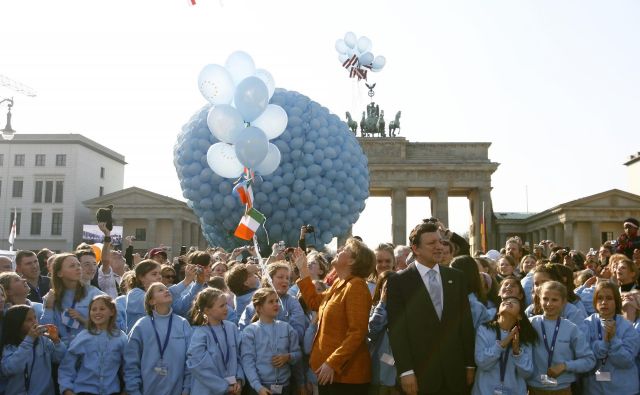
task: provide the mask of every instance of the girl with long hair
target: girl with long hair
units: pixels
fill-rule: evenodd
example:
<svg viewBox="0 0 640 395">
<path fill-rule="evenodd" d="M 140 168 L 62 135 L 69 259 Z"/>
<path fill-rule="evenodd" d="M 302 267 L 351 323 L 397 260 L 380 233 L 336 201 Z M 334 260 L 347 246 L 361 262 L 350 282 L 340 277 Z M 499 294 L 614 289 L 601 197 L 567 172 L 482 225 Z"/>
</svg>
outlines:
<svg viewBox="0 0 640 395">
<path fill-rule="evenodd" d="M 73 339 L 60 366 L 58 376 L 58 384 L 63 395 L 71 395 L 80 393 L 101 394 L 110 394 L 119 393 L 124 389 L 121 388 L 124 351 L 127 341 L 127 335 L 116 327 L 117 312 L 115 302 L 107 295 L 99 295 L 92 300 L 89 306 L 89 321 L 86 329 Z"/>
<path fill-rule="evenodd" d="M 4 315 L 2 337 L 2 357 L 1 364 L 3 373 L 7 380 L 5 394 L 54 394 L 54 383 L 52 377 L 52 364 L 61 362 L 66 350 L 65 344 L 61 341 L 57 328 L 52 324 L 40 325 L 33 309 L 25 305 L 17 305 L 9 308 Z"/>
<path fill-rule="evenodd" d="M 489 321 L 491 318 L 488 313 L 486 304 L 487 300 L 476 261 L 468 255 L 455 257 L 449 266 L 460 271 L 464 274 L 466 280 L 467 290 L 472 316 L 473 325 L 475 330 L 483 323 Z"/>
<path fill-rule="evenodd" d="M 58 329 L 62 340 L 67 346 L 82 330 L 87 327 L 89 311 L 89 305 L 93 298 L 104 293 L 95 287 L 85 285 L 82 281 L 82 271 L 79 261 L 75 255 L 70 253 L 63 253 L 55 256 L 52 271 L 52 289 L 44 298 L 44 311 L 40 321 L 44 324 L 54 324 Z"/>
<path fill-rule="evenodd" d="M 396 385 L 397 372 L 393 360 L 393 353 L 389 342 L 388 329 L 388 320 L 386 308 L 386 286 L 388 278 L 396 274 L 392 270 L 388 270 L 378 275 L 378 280 L 375 289 L 372 303 L 373 307 L 369 319 L 368 330 L 369 350 L 371 355 L 372 367 L 372 377 L 370 391 L 371 394 L 397 394 Z"/>
<path fill-rule="evenodd" d="M 297 332 L 287 323 L 277 319 L 280 308 L 277 292 L 270 288 L 260 288 L 252 295 L 252 300 L 256 313 L 255 322 L 245 328 L 242 333 L 241 348 L 241 355 L 242 367 L 250 387 L 250 394 L 268 395 L 273 394 L 288 395 L 292 393 L 289 383 L 291 376 L 292 366 L 301 359 L 301 353 Z"/>
<path fill-rule="evenodd" d="M 235 324 L 226 320 L 228 313 L 228 307 L 225 294 L 220 290 L 212 288 L 207 288 L 198 293 L 191 309 L 191 322 L 193 326 L 193 332 L 187 353 L 187 366 L 190 370 L 192 379 L 191 394 L 225 394 L 240 395 L 244 375 L 240 362 L 240 334 Z"/>
<path fill-rule="evenodd" d="M 187 320 L 172 311 L 173 297 L 168 288 L 160 282 L 149 284 L 144 299 L 146 315 L 136 322 L 130 332 L 128 342 L 125 348 L 125 365 L 124 374 L 127 394 L 153 395 L 180 395 L 190 392 L 191 382 L 190 372 L 186 365 L 186 355 L 191 335 L 191 328 Z"/>
<path fill-rule="evenodd" d="M 526 394 L 526 379 L 533 372 L 532 347 L 538 340 L 538 336 L 524 313 L 524 300 L 513 296 L 507 296 L 502 300 L 495 319 L 480 326 L 477 330 L 475 348 L 475 360 L 477 367 L 472 394 L 477 395 L 492 395 L 496 393 L 511 394 Z"/>
</svg>

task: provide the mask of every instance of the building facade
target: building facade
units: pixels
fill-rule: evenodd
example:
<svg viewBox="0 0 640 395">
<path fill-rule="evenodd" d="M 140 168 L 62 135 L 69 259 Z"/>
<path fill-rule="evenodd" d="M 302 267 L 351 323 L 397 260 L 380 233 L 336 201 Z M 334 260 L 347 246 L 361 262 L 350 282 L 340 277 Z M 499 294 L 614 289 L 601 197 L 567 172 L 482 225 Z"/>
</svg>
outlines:
<svg viewBox="0 0 640 395">
<path fill-rule="evenodd" d="M 636 154 L 630 156 L 628 161 L 623 164 L 627 166 L 628 178 L 629 191 L 635 194 L 640 195 L 640 151 Z"/>
<path fill-rule="evenodd" d="M 494 237 L 497 242 L 493 247 L 499 249 L 504 246 L 505 241 L 512 236 L 518 236 L 528 245 L 536 244 L 543 240 L 552 240 L 558 245 L 568 247 L 586 252 L 591 248 L 597 249 L 604 241 L 616 239 L 623 231 L 623 221 L 629 217 L 640 218 L 640 196 L 635 194 L 616 189 L 607 191 L 564 203 L 539 213 L 532 214 L 495 212 L 493 220 Z"/>
<path fill-rule="evenodd" d="M 114 224 L 123 226 L 123 238 L 130 235 L 135 236 L 134 250 L 142 255 L 150 249 L 161 245 L 165 246 L 171 251 L 170 255 L 176 256 L 182 246 L 190 247 L 194 246 L 204 250 L 208 245 L 202 234 L 199 220 L 185 202 L 135 187 L 131 187 L 86 201 L 85 205 L 91 212 L 95 212 L 98 208 L 113 205 L 113 214 Z"/>
<path fill-rule="evenodd" d="M 9 249 L 9 235 L 15 212 L 16 214 L 17 235 L 13 248 L 36 250 L 44 247 L 59 251 L 71 251 L 82 239 L 82 225 L 95 223 L 95 215 L 82 203 L 87 200 L 123 189 L 125 157 L 79 134 L 16 134 L 12 141 L 0 140 L 0 249 Z"/>
</svg>

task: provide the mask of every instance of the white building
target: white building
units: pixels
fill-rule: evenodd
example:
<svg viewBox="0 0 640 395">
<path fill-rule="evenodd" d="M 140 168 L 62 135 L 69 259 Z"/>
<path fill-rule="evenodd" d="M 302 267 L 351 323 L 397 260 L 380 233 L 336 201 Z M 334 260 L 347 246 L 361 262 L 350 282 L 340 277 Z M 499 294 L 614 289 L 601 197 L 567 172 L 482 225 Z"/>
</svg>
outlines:
<svg viewBox="0 0 640 395">
<path fill-rule="evenodd" d="M 628 167 L 628 176 L 629 190 L 633 193 L 640 195 L 640 151 L 635 155 L 631 155 L 628 161 L 623 164 Z"/>
<path fill-rule="evenodd" d="M 17 213 L 18 232 L 14 248 L 36 250 L 44 247 L 60 251 L 70 251 L 82 240 L 82 225 L 95 223 L 95 214 L 83 205 L 84 201 L 106 194 L 121 190 L 123 186 L 125 157 L 79 134 L 16 134 L 12 141 L 0 140 L 0 249 L 9 249 L 8 239 L 15 209 Z"/>
</svg>

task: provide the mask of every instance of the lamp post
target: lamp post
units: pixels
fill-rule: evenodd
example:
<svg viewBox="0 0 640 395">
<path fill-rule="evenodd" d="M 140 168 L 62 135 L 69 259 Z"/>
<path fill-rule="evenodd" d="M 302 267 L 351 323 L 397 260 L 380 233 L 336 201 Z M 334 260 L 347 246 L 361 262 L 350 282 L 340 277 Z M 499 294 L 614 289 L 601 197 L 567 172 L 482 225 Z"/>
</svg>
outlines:
<svg viewBox="0 0 640 395">
<path fill-rule="evenodd" d="M 6 124 L 2 131 L 2 137 L 4 140 L 11 141 L 14 137 L 16 131 L 12 129 L 11 120 L 12 116 L 11 109 L 14 104 L 13 98 L 6 98 L 2 100 L 1 99 L 0 104 L 8 101 L 8 108 Z"/>
</svg>

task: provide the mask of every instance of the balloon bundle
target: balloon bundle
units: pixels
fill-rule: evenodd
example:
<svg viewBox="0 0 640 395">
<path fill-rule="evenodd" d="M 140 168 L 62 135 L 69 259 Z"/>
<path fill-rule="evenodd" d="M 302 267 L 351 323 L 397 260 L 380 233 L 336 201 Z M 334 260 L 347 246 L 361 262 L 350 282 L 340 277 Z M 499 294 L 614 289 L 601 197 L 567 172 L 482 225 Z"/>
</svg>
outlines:
<svg viewBox="0 0 640 395">
<path fill-rule="evenodd" d="M 343 38 L 336 41 L 335 47 L 339 55 L 338 57 L 343 67 L 349 71 L 349 77 L 366 80 L 368 70 L 375 72 L 380 72 L 386 63 L 385 57 L 380 55 L 375 57 L 371 51 L 372 43 L 368 37 L 364 36 L 358 37 L 352 32 L 347 32 Z"/>
<path fill-rule="evenodd" d="M 214 172 L 224 178 L 239 178 L 233 190 L 245 206 L 245 212 L 235 232 L 235 236 L 247 240 L 254 238 L 255 232 L 265 221 L 266 217 L 254 208 L 252 186 L 255 174 L 266 175 L 273 173 L 279 166 L 281 159 L 281 154 L 277 146 L 268 142 L 283 133 L 287 126 L 288 118 L 284 108 L 269 102 L 275 91 L 275 83 L 271 74 L 263 69 L 256 69 L 253 59 L 246 52 L 236 51 L 229 56 L 224 66 L 211 64 L 204 67 L 198 78 L 198 87 L 203 96 L 213 105 L 208 112 L 207 123 L 210 131 L 220 142 L 211 145 L 206 154 L 207 163 Z"/>
</svg>

